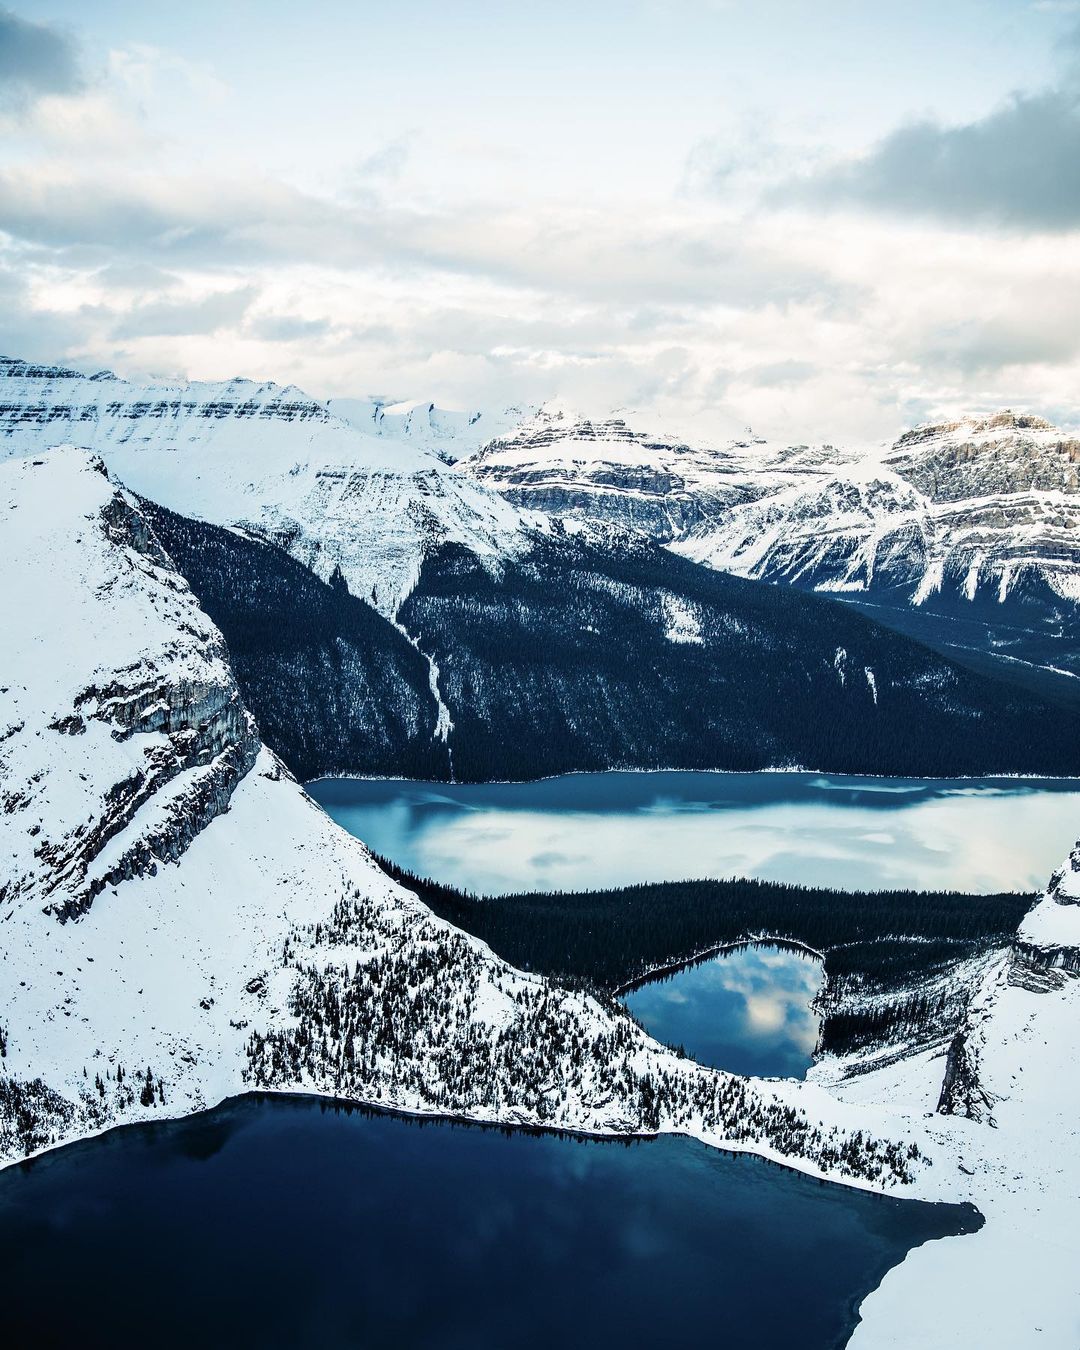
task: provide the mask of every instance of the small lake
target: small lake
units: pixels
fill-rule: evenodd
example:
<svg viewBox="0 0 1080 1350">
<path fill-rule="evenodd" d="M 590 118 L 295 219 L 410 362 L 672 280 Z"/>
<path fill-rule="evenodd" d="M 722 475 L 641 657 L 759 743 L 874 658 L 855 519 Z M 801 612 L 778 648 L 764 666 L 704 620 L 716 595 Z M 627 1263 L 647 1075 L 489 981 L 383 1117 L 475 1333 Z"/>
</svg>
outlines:
<svg viewBox="0 0 1080 1350">
<path fill-rule="evenodd" d="M 759 944 L 738 947 L 638 985 L 623 995 L 623 1001 L 650 1034 L 669 1045 L 682 1045 L 693 1060 L 747 1076 L 803 1078 L 810 1066 L 819 1031 L 819 1020 L 809 1005 L 822 986 L 823 974 L 821 962 L 793 948 Z"/>
<path fill-rule="evenodd" d="M 554 1346 L 620 1350 L 683 1344 L 722 1345 L 738 1350 L 826 1350 L 847 1340 L 859 1302 L 914 1245 L 979 1226 L 973 1209 L 893 1199 L 823 1184 L 748 1156 L 732 1157 L 676 1136 L 623 1144 L 414 1121 L 294 1099 L 241 1098 L 196 1118 L 117 1131 L 0 1173 L 0 1258 L 5 1342 L 11 1346 L 144 1345 L 167 1348 L 206 1345 L 433 1350 L 550 1350 Z"/>
<path fill-rule="evenodd" d="M 1080 783 L 1075 780 L 912 780 L 831 776 L 803 773 L 723 774 L 682 772 L 614 773 L 569 775 L 536 783 L 457 785 L 371 780 L 321 780 L 307 789 L 342 826 L 407 870 L 477 893 L 603 888 L 642 882 L 736 875 L 852 890 L 900 888 L 953 889 L 980 892 L 1041 889 L 1080 835 Z"/>
</svg>

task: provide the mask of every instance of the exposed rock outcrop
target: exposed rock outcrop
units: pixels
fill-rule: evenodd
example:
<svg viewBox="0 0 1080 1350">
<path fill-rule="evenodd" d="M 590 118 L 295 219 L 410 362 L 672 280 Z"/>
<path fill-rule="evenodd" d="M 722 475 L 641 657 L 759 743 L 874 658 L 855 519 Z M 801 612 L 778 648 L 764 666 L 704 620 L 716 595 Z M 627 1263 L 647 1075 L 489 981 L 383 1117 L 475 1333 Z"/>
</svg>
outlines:
<svg viewBox="0 0 1080 1350">
<path fill-rule="evenodd" d="M 253 720 L 241 704 L 220 633 L 207 621 L 135 502 L 111 482 L 99 458 L 73 452 L 12 465 L 5 528 L 22 541 L 11 549 L 6 581 L 14 591 L 10 603 L 31 630 L 10 653 L 1 698 L 12 711 L 0 754 L 0 789 L 7 827 L 20 842 L 0 887 L 0 903 L 35 897 L 60 920 L 80 917 L 104 889 L 154 870 L 160 863 L 175 861 L 213 818 L 227 809 L 233 790 L 254 763 L 259 746 Z M 76 553 L 101 604 L 101 615 L 80 614 L 66 621 L 67 668 L 38 663 L 63 598 L 57 591 L 54 608 L 29 605 L 26 599 Z M 84 514 L 40 519 L 33 507 L 50 490 L 60 502 L 73 495 L 87 505 Z M 133 634 L 124 613 L 140 613 L 146 622 Z M 90 671 L 93 682 L 81 683 L 78 677 Z"/>
</svg>

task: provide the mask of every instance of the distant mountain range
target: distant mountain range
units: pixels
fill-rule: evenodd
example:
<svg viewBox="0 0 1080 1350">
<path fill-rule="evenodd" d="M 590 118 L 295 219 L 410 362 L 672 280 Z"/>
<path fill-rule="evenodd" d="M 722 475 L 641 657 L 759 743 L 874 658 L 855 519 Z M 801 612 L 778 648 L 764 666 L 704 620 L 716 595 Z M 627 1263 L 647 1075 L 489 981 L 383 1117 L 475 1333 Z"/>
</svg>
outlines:
<svg viewBox="0 0 1080 1350">
<path fill-rule="evenodd" d="M 643 532 L 685 556 L 722 571 L 834 595 L 864 606 L 880 620 L 947 650 L 993 658 L 1000 673 L 1023 679 L 1025 672 L 1004 670 L 1006 660 L 1080 673 L 1080 442 L 1040 418 L 1008 411 L 912 430 L 887 449 L 856 454 L 827 446 L 773 449 L 758 439 L 707 449 L 641 435 L 620 418 L 594 422 L 546 408 L 510 434 L 481 448 L 462 463 L 462 470 L 523 508 L 535 508 L 563 521 L 602 523 Z M 1042 680 L 1069 694 L 1066 682 Z"/>
<path fill-rule="evenodd" d="M 887 452 L 865 454 L 801 445 L 773 448 L 756 437 L 709 448 L 642 433 L 618 415 L 598 422 L 553 407 L 453 414 L 424 403 L 311 399 L 295 388 L 247 381 L 152 385 L 10 360 L 0 363 L 0 444 L 17 457 L 66 441 L 101 453 L 114 477 L 143 498 L 160 534 L 229 644 L 245 698 L 269 742 L 297 772 L 414 772 L 422 776 L 523 777 L 575 768 L 792 766 L 894 773 L 1072 772 L 1080 763 L 1073 709 L 1080 706 L 1080 548 L 1075 539 L 1079 445 L 1039 419 L 1007 413 L 909 433 Z M 837 601 L 864 609 L 859 623 Z"/>
</svg>

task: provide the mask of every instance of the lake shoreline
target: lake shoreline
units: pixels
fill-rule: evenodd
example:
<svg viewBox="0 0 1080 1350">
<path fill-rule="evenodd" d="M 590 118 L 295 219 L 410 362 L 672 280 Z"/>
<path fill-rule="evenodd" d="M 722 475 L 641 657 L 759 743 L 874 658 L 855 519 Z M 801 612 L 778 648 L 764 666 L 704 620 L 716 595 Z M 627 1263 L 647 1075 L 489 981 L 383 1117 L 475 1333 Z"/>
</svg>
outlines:
<svg viewBox="0 0 1080 1350">
<path fill-rule="evenodd" d="M 885 1275 L 925 1242 L 975 1232 L 983 1221 L 974 1207 L 818 1184 L 800 1168 L 669 1132 L 617 1136 L 466 1120 L 345 1101 L 327 1094 L 256 1091 L 237 1094 L 186 1118 L 126 1124 L 20 1164 L 0 1184 L 0 1249 L 16 1279 L 4 1313 L 17 1338 L 35 1319 L 55 1330 L 39 1303 L 37 1260 L 50 1268 L 60 1248 L 74 1257 L 70 1306 L 86 1307 L 86 1288 L 100 1285 L 100 1266 L 116 1257 L 135 1283 L 128 1308 L 159 1307 L 176 1251 L 188 1248 L 193 1225 L 204 1235 L 197 1262 L 226 1329 L 240 1316 L 246 1329 L 298 1312 L 304 1323 L 317 1316 L 323 1346 L 353 1345 L 360 1326 L 374 1343 L 437 1344 L 399 1324 L 400 1290 L 409 1288 L 461 1339 L 469 1329 L 502 1325 L 511 1305 L 559 1282 L 535 1329 L 511 1342 L 525 1350 L 539 1350 L 556 1332 L 569 1344 L 591 1318 L 606 1320 L 587 1341 L 600 1346 L 652 1344 L 660 1327 L 676 1325 L 684 1336 L 712 1324 L 712 1286 L 705 1277 L 719 1257 L 737 1344 L 761 1326 L 770 1345 L 791 1344 L 796 1329 L 815 1350 L 845 1344 L 860 1320 L 860 1309 Z M 777 1265 L 770 1276 L 790 1284 L 793 1300 L 763 1318 L 743 1293 L 759 1262 L 740 1234 L 772 1212 L 801 1216 L 787 1230 L 762 1229 Z M 659 1278 L 641 1283 L 630 1310 L 609 1324 L 602 1282 L 613 1269 L 621 1282 L 641 1271 L 645 1253 L 625 1239 L 648 1215 L 648 1268 Z M 516 1242 L 507 1244 L 501 1226 L 473 1231 L 467 1247 L 478 1256 L 461 1265 L 461 1220 L 488 1196 L 499 1195 Z M 284 1306 L 247 1299 L 245 1263 L 262 1272 L 289 1274 L 295 1290 Z M 219 1221 L 244 1196 L 256 1227 L 239 1266 L 219 1259 L 234 1241 L 233 1226 Z M 410 1253 L 418 1215 L 435 1216 L 420 1287 Z M 153 1336 L 164 1346 L 187 1344 L 187 1308 Z M 293 1251 L 283 1236 L 321 1214 L 304 1252 Z M 156 1240 L 145 1226 L 145 1185 L 154 1180 Z M 270 1168 L 277 1179 L 273 1193 L 251 1185 Z M 366 1271 L 360 1282 L 340 1278 L 349 1269 Z M 345 1323 L 334 1311 L 356 1309 Z"/>
<path fill-rule="evenodd" d="M 627 983 L 611 990 L 613 997 L 620 997 L 666 976 L 700 964 L 714 957 L 746 947 L 771 946 L 797 951 L 820 962 L 824 973 L 825 953 L 791 938 L 762 933 L 707 947 L 689 956 L 653 966 Z"/>
</svg>

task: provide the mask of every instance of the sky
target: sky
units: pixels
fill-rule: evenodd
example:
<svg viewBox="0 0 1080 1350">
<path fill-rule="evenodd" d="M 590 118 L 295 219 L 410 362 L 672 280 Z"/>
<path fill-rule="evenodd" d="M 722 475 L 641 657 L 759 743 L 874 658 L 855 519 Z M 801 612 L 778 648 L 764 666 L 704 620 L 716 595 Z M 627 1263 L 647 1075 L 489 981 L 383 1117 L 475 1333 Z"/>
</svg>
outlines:
<svg viewBox="0 0 1080 1350">
<path fill-rule="evenodd" d="M 1076 426 L 1080 343 L 1080 0 L 553 0 L 537 3 L 229 0 L 36 0 L 0 7 L 0 353 L 135 378 L 271 378 L 318 395 L 430 400 L 456 409 L 559 400 L 591 415 L 634 409 L 644 424 L 718 441 L 744 430 L 789 442 L 882 443 L 915 423 L 1012 406 Z"/>
</svg>

